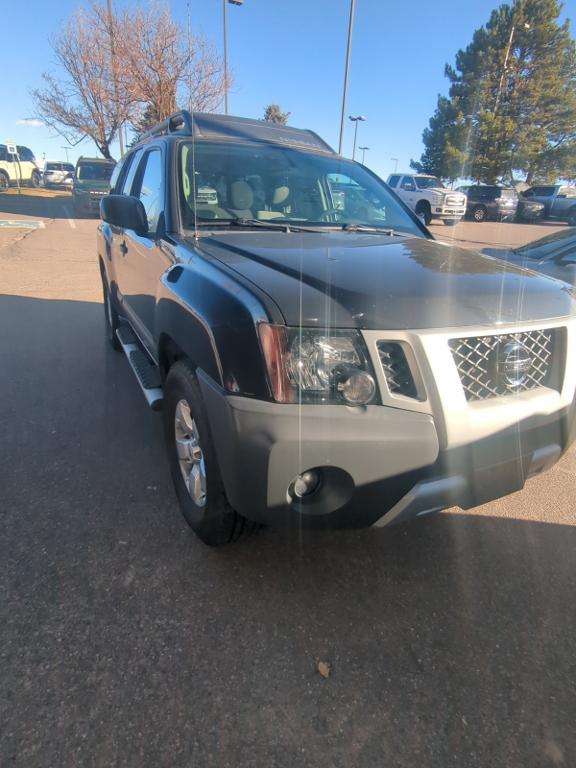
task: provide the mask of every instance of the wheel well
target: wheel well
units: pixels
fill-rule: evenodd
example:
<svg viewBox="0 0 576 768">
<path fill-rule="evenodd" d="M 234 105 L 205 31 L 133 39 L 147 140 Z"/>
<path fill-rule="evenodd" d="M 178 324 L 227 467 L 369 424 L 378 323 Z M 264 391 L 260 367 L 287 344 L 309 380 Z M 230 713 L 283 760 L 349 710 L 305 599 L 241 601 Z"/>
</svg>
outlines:
<svg viewBox="0 0 576 768">
<path fill-rule="evenodd" d="M 429 201 L 425 199 L 423 199 L 419 201 L 418 202 L 415 210 L 418 211 L 424 209 L 432 210 Z"/>
<path fill-rule="evenodd" d="M 195 370 L 196 364 L 187 357 L 187 356 L 171 337 L 166 334 L 161 334 L 158 344 L 158 355 L 160 371 L 164 380 L 171 366 L 177 361 L 187 359 Z"/>
</svg>

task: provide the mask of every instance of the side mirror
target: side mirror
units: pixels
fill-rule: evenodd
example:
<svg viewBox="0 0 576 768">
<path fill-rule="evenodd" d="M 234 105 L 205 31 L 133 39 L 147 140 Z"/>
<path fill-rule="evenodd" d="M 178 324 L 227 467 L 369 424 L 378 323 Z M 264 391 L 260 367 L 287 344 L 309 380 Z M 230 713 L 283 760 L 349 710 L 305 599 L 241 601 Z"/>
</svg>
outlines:
<svg viewBox="0 0 576 768">
<path fill-rule="evenodd" d="M 129 229 L 142 236 L 148 234 L 148 223 L 146 213 L 141 200 L 133 196 L 117 195 L 105 195 L 100 202 L 100 211 L 101 217 L 105 222 L 123 229 Z"/>
</svg>

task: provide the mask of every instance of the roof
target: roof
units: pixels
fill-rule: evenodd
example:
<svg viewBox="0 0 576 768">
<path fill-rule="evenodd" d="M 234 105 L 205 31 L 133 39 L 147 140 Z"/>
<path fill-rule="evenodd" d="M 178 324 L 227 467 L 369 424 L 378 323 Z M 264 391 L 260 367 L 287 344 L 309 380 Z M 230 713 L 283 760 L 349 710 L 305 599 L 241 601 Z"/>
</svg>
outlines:
<svg viewBox="0 0 576 768">
<path fill-rule="evenodd" d="M 335 154 L 334 150 L 313 131 L 282 125 L 260 120 L 210 113 L 191 113 L 183 109 L 140 137 L 142 142 L 159 135 L 176 135 L 180 136 L 193 135 L 197 139 L 222 141 L 226 140 L 276 144 L 304 149 L 310 149 L 321 152 Z"/>
</svg>

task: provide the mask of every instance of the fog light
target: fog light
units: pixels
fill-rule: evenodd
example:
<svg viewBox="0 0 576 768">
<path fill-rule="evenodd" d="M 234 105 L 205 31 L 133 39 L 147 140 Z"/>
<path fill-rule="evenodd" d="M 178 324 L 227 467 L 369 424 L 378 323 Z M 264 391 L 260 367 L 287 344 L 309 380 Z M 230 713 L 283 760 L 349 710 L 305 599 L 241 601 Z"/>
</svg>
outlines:
<svg viewBox="0 0 576 768">
<path fill-rule="evenodd" d="M 302 498 L 311 494 L 318 488 L 320 481 L 320 477 L 318 472 L 314 470 L 309 470 L 296 477 L 293 483 L 293 492 L 296 497 Z"/>
<path fill-rule="evenodd" d="M 349 377 L 339 384 L 338 389 L 341 395 L 346 402 L 351 405 L 363 405 L 369 403 L 372 399 L 375 393 L 375 382 L 371 375 L 365 372 L 357 371 L 352 373 Z"/>
</svg>

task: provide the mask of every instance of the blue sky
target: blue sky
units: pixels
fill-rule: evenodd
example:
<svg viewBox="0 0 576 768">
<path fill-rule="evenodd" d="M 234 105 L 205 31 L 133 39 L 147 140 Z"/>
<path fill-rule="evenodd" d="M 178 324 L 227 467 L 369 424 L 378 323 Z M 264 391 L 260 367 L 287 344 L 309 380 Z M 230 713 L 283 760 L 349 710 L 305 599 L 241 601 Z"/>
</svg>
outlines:
<svg viewBox="0 0 576 768">
<path fill-rule="evenodd" d="M 370 147 L 365 163 L 385 178 L 394 168 L 393 156 L 398 158 L 398 170 L 407 169 L 411 157 L 419 157 L 422 150 L 421 135 L 435 107 L 437 94 L 448 89 L 443 73 L 445 62 L 453 62 L 456 51 L 470 41 L 474 29 L 484 23 L 497 3 L 492 0 L 404 0 L 357 0 L 347 112 L 368 117 L 359 127 L 358 144 Z M 229 34 L 229 64 L 236 76 L 229 101 L 229 113 L 250 117 L 261 117 L 266 104 L 274 101 L 291 114 L 290 124 L 314 129 L 337 149 L 338 142 L 343 76 L 350 0 L 244 0 L 244 6 L 228 6 Z M 55 70 L 49 39 L 54 36 L 74 9 L 83 4 L 80 0 L 10 0 L 3 4 L 3 44 L 0 50 L 0 104 L 0 143 L 10 139 L 30 147 L 38 158 L 65 159 L 64 141 L 46 128 L 17 123 L 34 113 L 29 90 L 40 85 L 42 70 Z M 222 41 L 222 0 L 190 0 L 193 31 L 201 32 L 219 49 Z M 174 16 L 186 23 L 186 0 L 169 0 Z M 97 154 L 92 142 L 68 149 L 71 161 L 81 154 Z M 562 17 L 576 18 L 576 0 L 566 0 Z M 344 151 L 351 156 L 353 127 L 347 120 Z"/>
</svg>

